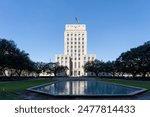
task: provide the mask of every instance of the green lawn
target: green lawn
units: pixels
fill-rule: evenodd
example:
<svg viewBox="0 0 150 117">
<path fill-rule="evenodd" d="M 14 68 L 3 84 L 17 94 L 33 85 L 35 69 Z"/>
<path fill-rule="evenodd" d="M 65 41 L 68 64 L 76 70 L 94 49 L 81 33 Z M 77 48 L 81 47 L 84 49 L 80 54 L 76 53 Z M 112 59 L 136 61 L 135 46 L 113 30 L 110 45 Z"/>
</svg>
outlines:
<svg viewBox="0 0 150 117">
<path fill-rule="evenodd" d="M 32 80 L 18 81 L 14 81 L 6 83 L 0 83 L 0 97 L 1 101 L 3 99 L 7 100 L 5 99 L 21 99 L 23 98 L 15 93 L 18 92 L 22 92 L 26 90 L 27 88 L 42 84 L 50 82 L 52 82 L 52 80 L 48 79 L 43 79 L 41 80 Z"/>
<path fill-rule="evenodd" d="M 134 86 L 146 88 L 146 89 L 150 90 L 150 81 L 140 81 L 128 80 L 114 79 L 102 79 L 102 81 L 110 82 L 114 83 L 118 83 L 121 84 Z"/>
</svg>

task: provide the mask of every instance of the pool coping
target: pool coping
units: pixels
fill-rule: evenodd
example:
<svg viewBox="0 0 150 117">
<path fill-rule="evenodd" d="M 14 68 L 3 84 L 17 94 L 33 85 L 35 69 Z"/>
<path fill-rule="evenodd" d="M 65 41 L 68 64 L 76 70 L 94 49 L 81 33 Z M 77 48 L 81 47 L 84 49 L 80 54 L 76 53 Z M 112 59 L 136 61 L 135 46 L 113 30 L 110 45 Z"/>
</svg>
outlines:
<svg viewBox="0 0 150 117">
<path fill-rule="evenodd" d="M 57 82 L 68 81 L 80 81 L 78 80 L 83 81 L 87 81 L 83 79 L 73 79 L 69 80 L 71 79 L 66 80 L 68 79 L 65 80 L 55 81 L 48 83 L 43 84 L 28 88 L 27 87 L 27 91 L 30 91 L 38 93 L 52 96 L 61 97 L 125 97 L 134 96 L 138 94 L 143 93 L 147 91 L 148 91 L 148 89 L 140 87 L 139 87 L 128 85 L 121 84 L 108 82 L 107 81 L 95 80 L 98 82 L 103 82 L 108 84 L 119 85 L 125 87 L 136 88 L 140 90 L 136 91 L 135 91 L 128 94 L 89 94 L 83 95 L 81 94 L 77 95 L 71 94 L 73 95 L 67 94 L 51 94 L 41 91 L 35 90 L 32 88 L 42 87 L 40 86 L 50 85 Z M 90 80 L 92 79 L 88 79 L 86 80 Z"/>
</svg>

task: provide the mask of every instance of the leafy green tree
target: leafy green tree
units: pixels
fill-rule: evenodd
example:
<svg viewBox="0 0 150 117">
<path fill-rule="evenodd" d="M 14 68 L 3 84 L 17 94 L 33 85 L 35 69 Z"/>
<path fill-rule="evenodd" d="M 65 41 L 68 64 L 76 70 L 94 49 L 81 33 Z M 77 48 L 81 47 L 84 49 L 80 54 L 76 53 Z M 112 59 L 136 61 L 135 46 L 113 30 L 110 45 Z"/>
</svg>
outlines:
<svg viewBox="0 0 150 117">
<path fill-rule="evenodd" d="M 57 72 L 58 73 L 64 72 L 66 74 L 67 69 L 68 71 L 68 67 L 66 66 L 62 66 L 61 64 L 61 66 L 57 63 L 47 63 L 44 67 L 44 71 L 48 71 L 46 72 L 51 74 L 52 73 L 55 75 L 53 76 L 57 76 Z"/>
<path fill-rule="evenodd" d="M 150 67 L 149 69 L 150 63 L 150 42 L 146 42 L 146 43 L 142 45 L 135 48 L 133 48 L 128 51 L 123 53 L 118 57 L 116 61 L 117 65 L 119 65 L 119 66 L 117 70 L 119 71 L 117 72 L 124 72 L 122 73 L 132 74 L 133 77 L 136 77 L 138 75 L 142 75 L 144 78 L 150 71 Z"/>
<path fill-rule="evenodd" d="M 0 69 L 5 76 L 6 76 L 5 71 L 8 71 L 12 74 L 9 76 L 13 76 L 13 75 L 17 76 L 21 76 L 22 71 L 29 71 L 33 70 L 33 63 L 30 59 L 28 55 L 30 54 L 26 53 L 24 52 L 26 51 L 22 51 L 18 48 L 17 47 L 15 43 L 14 42 L 14 41 L 3 39 L 0 39 Z"/>
<path fill-rule="evenodd" d="M 43 71 L 46 64 L 47 63 L 41 62 L 38 62 L 34 63 L 34 65 L 35 71 L 38 77 L 39 77 L 40 73 Z"/>
<path fill-rule="evenodd" d="M 16 50 L 16 46 L 14 42 L 15 41 L 9 41 L 5 39 L 0 39 L 0 69 L 5 76 L 6 76 L 5 71 L 9 69 L 11 61 L 10 60 L 13 55 L 14 54 Z"/>
<path fill-rule="evenodd" d="M 103 72 L 104 68 L 104 62 L 97 60 L 93 61 L 88 61 L 84 66 L 84 71 L 87 72 L 91 72 L 95 73 L 96 76 L 98 76 L 100 72 Z"/>
</svg>

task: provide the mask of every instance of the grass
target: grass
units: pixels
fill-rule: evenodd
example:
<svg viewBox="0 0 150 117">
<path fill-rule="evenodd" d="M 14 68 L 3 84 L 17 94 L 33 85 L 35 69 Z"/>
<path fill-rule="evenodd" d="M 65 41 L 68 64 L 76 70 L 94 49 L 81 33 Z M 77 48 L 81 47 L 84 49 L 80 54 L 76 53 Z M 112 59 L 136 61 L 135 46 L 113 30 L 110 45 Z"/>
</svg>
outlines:
<svg viewBox="0 0 150 117">
<path fill-rule="evenodd" d="M 16 92 L 22 92 L 26 90 L 27 88 L 42 84 L 50 82 L 52 82 L 52 80 L 48 79 L 43 79 L 39 80 L 31 80 L 19 81 L 15 81 L 4 83 L 0 83 L 0 97 L 1 101 L 3 99 L 7 100 L 8 99 L 22 99 L 22 98 L 21 96 L 16 94 Z"/>
<path fill-rule="evenodd" d="M 146 89 L 150 90 L 150 81 L 142 81 L 128 80 L 114 79 L 103 79 L 102 81 L 110 82 L 115 83 L 126 85 L 134 86 L 139 87 L 146 88 Z"/>
</svg>

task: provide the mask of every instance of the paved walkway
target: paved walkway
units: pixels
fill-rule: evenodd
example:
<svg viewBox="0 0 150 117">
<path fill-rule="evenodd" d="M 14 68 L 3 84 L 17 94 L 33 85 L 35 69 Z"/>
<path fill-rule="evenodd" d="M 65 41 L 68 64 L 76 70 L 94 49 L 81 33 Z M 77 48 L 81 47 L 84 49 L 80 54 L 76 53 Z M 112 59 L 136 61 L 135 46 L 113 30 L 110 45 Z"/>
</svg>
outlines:
<svg viewBox="0 0 150 117">
<path fill-rule="evenodd" d="M 150 91 L 140 94 L 136 95 L 137 96 L 125 97 L 62 97 L 52 96 L 46 95 L 35 93 L 28 91 L 25 92 L 21 94 L 24 99 L 31 100 L 150 100 Z"/>
</svg>

